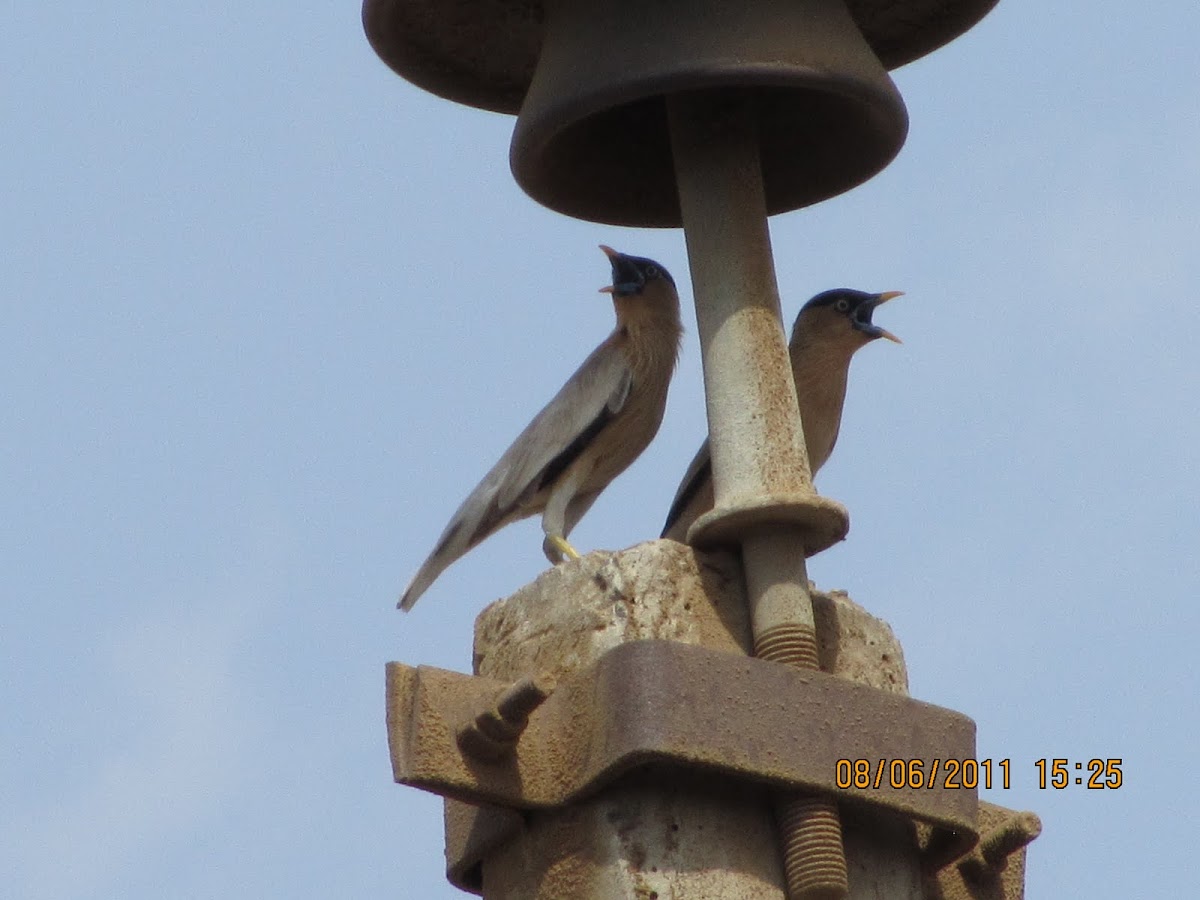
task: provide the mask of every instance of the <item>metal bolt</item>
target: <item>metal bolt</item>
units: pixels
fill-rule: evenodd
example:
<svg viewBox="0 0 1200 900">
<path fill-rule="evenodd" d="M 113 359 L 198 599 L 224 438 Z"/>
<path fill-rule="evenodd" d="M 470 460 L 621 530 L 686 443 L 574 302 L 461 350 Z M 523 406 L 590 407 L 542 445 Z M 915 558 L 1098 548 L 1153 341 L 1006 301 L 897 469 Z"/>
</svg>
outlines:
<svg viewBox="0 0 1200 900">
<path fill-rule="evenodd" d="M 511 754 L 527 725 L 530 714 L 547 699 L 553 688 L 548 679 L 541 677 L 525 677 L 498 693 L 490 704 L 460 728 L 457 736 L 460 750 L 478 759 L 496 761 Z"/>
<path fill-rule="evenodd" d="M 1039 817 L 1031 812 L 1018 812 L 1007 818 L 1003 824 L 985 834 L 973 852 L 957 864 L 964 879 L 979 882 L 996 875 L 1006 867 L 1008 857 L 1025 847 L 1041 833 L 1042 827 Z"/>
</svg>

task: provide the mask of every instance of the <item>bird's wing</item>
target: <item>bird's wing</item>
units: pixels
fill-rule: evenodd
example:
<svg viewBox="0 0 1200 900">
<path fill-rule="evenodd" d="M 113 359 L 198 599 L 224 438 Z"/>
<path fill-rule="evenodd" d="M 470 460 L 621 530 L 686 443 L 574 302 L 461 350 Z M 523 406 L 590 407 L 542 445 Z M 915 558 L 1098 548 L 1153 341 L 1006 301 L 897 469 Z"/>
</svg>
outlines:
<svg viewBox="0 0 1200 900">
<path fill-rule="evenodd" d="M 625 355 L 611 339 L 601 344 L 585 361 L 558 393 L 525 429 L 497 464 L 492 473 L 497 479 L 496 503 L 500 509 L 509 509 L 555 480 L 624 406 L 631 391 L 633 376 Z"/>
<path fill-rule="evenodd" d="M 701 492 L 706 484 L 711 482 L 712 472 L 709 442 L 706 439 L 689 465 L 682 479 L 672 503 L 660 535 L 666 538 L 690 504 Z"/>
<path fill-rule="evenodd" d="M 624 355 L 612 337 L 597 347 L 548 404 L 532 420 L 456 511 L 430 554 L 402 596 L 398 606 L 407 610 L 449 565 L 508 522 L 537 510 L 522 511 L 522 505 L 555 480 L 624 406 L 632 386 L 632 373 Z"/>
</svg>

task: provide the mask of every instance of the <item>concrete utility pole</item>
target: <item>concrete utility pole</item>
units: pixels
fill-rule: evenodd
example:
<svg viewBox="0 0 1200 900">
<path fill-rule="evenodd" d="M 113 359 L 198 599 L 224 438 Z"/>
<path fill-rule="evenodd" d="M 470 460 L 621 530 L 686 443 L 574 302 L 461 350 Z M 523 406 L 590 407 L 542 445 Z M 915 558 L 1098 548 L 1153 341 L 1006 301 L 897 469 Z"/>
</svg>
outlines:
<svg viewBox="0 0 1200 900">
<path fill-rule="evenodd" d="M 446 795 L 449 874 L 452 881 L 491 900 L 538 898 L 805 898 L 1022 897 L 1024 845 L 1037 834 L 1036 818 L 979 805 L 974 788 L 924 787 L 939 762 L 975 758 L 974 725 L 967 717 L 908 699 L 901 650 L 886 626 L 846 600 L 811 595 L 804 559 L 845 537 L 848 513 L 813 490 L 784 336 L 766 216 L 824 200 L 869 179 L 896 155 L 908 131 L 905 107 L 887 72 L 956 38 L 986 13 L 996 0 L 511 0 L 365 0 L 364 25 L 374 49 L 397 73 L 444 98 L 519 115 L 510 152 L 514 176 L 534 199 L 567 215 L 612 224 L 685 229 L 703 358 L 716 507 L 693 524 L 686 547 L 667 540 L 562 565 L 483 613 L 476 624 L 476 676 L 389 665 L 389 735 L 396 779 Z"/>
</svg>

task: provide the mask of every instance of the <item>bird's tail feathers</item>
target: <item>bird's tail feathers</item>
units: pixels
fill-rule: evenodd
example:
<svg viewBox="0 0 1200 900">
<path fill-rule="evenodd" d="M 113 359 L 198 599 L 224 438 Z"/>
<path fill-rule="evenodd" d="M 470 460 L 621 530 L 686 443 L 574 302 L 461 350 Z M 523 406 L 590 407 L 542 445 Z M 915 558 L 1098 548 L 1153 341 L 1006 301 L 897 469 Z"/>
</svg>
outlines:
<svg viewBox="0 0 1200 900">
<path fill-rule="evenodd" d="M 419 598 L 446 568 L 467 552 L 474 545 L 470 540 L 472 530 L 465 527 L 468 523 L 464 521 L 462 508 L 460 509 L 443 533 L 434 549 L 423 563 L 402 595 L 397 605 L 400 610 L 409 611 Z"/>
<path fill-rule="evenodd" d="M 420 597 L 432 583 L 440 572 L 427 572 L 428 563 L 423 567 L 412 580 L 401 596 L 397 604 L 397 608 L 406 612 L 410 611 Z"/>
<path fill-rule="evenodd" d="M 490 479 L 485 479 L 458 509 L 439 539 L 434 549 L 423 563 L 402 595 L 397 605 L 400 610 L 408 611 L 443 571 L 508 521 L 496 508 L 496 488 Z"/>
</svg>

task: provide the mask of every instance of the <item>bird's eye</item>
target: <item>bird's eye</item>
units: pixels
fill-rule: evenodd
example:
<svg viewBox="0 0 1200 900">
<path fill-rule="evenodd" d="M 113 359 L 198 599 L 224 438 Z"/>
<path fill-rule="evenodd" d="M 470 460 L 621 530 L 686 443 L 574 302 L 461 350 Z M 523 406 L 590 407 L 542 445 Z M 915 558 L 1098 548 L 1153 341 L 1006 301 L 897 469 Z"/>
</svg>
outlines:
<svg viewBox="0 0 1200 900">
<path fill-rule="evenodd" d="M 657 277 L 659 273 L 658 267 L 651 265 L 645 266 L 643 271 L 645 278 L 650 279 Z"/>
<path fill-rule="evenodd" d="M 835 304 L 835 308 L 838 312 L 845 313 L 849 310 L 850 305 L 848 300 L 844 298 L 839 298 Z"/>
</svg>

